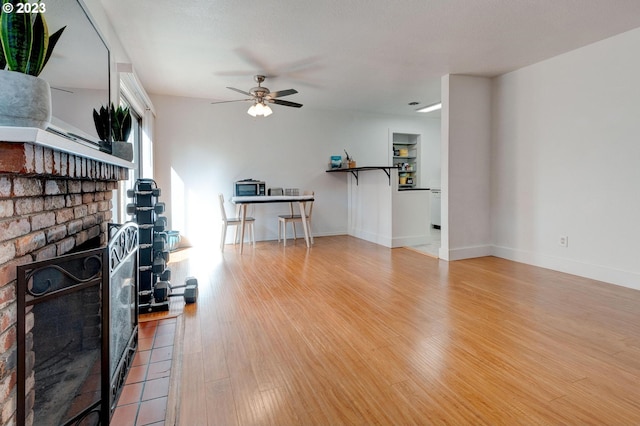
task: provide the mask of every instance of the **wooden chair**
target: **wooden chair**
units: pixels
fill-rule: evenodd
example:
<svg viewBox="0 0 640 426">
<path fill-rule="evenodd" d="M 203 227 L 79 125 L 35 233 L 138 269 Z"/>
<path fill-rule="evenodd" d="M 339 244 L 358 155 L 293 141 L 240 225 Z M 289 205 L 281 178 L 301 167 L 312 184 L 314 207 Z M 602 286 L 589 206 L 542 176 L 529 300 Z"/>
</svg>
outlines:
<svg viewBox="0 0 640 426">
<path fill-rule="evenodd" d="M 289 203 L 290 210 L 290 214 L 286 215 L 278 215 L 278 242 L 282 233 L 283 237 L 283 242 L 286 247 L 286 228 L 288 223 L 292 224 L 294 240 L 296 239 L 296 230 L 295 223 L 302 223 L 302 219 L 300 214 L 294 214 L 294 208 L 294 203 Z M 311 222 L 313 207 L 313 201 L 307 201 L 305 204 L 305 212 L 308 230 L 311 243 L 314 244 L 313 235 L 311 229 Z M 303 195 L 314 195 L 314 191 L 305 191 Z M 299 211 L 296 205 L 295 211 Z"/>
<path fill-rule="evenodd" d="M 219 194 L 219 198 L 222 222 L 222 230 L 220 246 L 221 251 L 223 252 L 225 244 L 227 230 L 229 226 L 236 226 L 234 240 L 235 245 L 240 235 L 239 231 L 242 223 L 241 217 L 234 217 L 228 218 L 226 214 L 224 203 L 224 198 L 222 194 Z M 255 218 L 251 217 L 246 217 L 245 222 L 249 228 L 250 239 L 255 247 L 255 239 L 254 228 Z"/>
</svg>

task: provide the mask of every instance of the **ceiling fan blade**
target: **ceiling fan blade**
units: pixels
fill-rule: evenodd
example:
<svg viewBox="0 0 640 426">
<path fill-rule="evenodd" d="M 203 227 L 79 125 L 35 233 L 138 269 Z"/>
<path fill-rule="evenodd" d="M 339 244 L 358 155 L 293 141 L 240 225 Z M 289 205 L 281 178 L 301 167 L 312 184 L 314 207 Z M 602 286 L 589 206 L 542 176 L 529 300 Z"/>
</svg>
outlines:
<svg viewBox="0 0 640 426">
<path fill-rule="evenodd" d="M 302 107 L 303 105 L 301 104 L 288 101 L 276 99 L 272 99 L 268 101 L 271 103 L 274 103 L 280 105 L 298 108 Z"/>
<path fill-rule="evenodd" d="M 241 102 L 254 100 L 251 98 L 247 99 L 233 100 L 227 101 L 223 101 L 211 102 L 211 104 L 220 104 L 224 103 Z"/>
<path fill-rule="evenodd" d="M 251 96 L 251 94 L 245 91 L 236 88 L 230 87 L 226 87 L 229 89 L 240 93 L 249 96 Z"/>
<path fill-rule="evenodd" d="M 298 93 L 298 91 L 294 89 L 286 89 L 288 90 L 283 90 L 275 92 L 270 92 L 268 96 L 269 96 L 273 99 L 274 98 L 286 96 Z"/>
<path fill-rule="evenodd" d="M 241 47 L 234 49 L 236 54 L 245 61 L 250 64 L 255 68 L 260 71 L 259 74 L 264 75 L 270 78 L 274 78 L 278 76 L 276 70 L 269 66 L 265 61 L 258 57 L 259 56 L 248 49 L 248 48 Z"/>
<path fill-rule="evenodd" d="M 218 76 L 229 76 L 234 77 L 243 76 L 241 77 L 255 75 L 255 71 L 253 70 L 232 70 L 228 71 L 224 71 L 218 72 L 213 73 Z"/>
</svg>

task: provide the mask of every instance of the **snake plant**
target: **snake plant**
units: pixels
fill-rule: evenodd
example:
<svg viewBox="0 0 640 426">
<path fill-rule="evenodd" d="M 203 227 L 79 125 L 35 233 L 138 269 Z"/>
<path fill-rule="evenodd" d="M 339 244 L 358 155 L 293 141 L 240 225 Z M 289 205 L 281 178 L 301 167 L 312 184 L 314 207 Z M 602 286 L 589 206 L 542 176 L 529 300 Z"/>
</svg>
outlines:
<svg viewBox="0 0 640 426">
<path fill-rule="evenodd" d="M 28 1 L 20 0 L 3 0 L 3 12 L 0 12 L 0 68 L 35 76 L 40 74 L 50 58 L 55 46 L 66 27 L 62 28 L 49 36 L 48 28 L 42 12 L 32 13 L 17 13 L 19 3 L 28 3 Z M 8 14 L 6 10 L 14 10 Z M 5 6 L 10 3 L 13 7 Z"/>
<path fill-rule="evenodd" d="M 129 107 L 118 106 L 116 109 L 112 103 L 108 108 L 102 106 L 99 111 L 93 110 L 93 114 L 94 122 L 98 136 L 103 141 L 108 141 L 108 132 L 110 126 L 112 135 L 112 141 L 126 141 L 128 140 L 132 125 L 132 121 Z"/>
</svg>

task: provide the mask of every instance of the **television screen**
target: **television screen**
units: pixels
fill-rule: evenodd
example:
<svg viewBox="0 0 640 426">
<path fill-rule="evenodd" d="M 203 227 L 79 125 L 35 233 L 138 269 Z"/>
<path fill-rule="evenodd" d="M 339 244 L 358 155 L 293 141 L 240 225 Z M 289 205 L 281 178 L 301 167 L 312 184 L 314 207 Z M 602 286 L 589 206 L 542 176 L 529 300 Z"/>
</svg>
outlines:
<svg viewBox="0 0 640 426">
<path fill-rule="evenodd" d="M 58 0 L 46 3 L 46 10 L 44 14 L 50 34 L 65 26 L 65 30 L 57 44 L 49 61 L 40 76 L 50 83 L 52 98 L 52 121 L 50 130 L 81 142 L 93 142 L 97 144 L 99 139 L 93 121 L 93 110 L 109 104 L 110 100 L 109 82 L 110 78 L 110 63 L 108 46 L 93 22 L 86 5 L 79 0 Z"/>
</svg>

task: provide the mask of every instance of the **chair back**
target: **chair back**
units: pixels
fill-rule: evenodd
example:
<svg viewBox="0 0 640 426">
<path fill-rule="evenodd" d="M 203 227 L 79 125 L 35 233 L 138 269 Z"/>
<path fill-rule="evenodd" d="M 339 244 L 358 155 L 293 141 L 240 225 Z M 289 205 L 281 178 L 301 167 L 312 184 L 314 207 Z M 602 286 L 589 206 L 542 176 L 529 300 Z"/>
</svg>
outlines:
<svg viewBox="0 0 640 426">
<path fill-rule="evenodd" d="M 305 215 L 308 220 L 310 220 L 312 215 L 313 203 L 313 201 L 307 201 L 309 202 L 305 202 Z M 314 196 L 316 192 L 312 191 L 305 191 L 304 190 L 303 195 L 309 195 Z M 290 203 L 290 208 L 292 217 L 294 213 L 293 203 Z M 299 213 L 296 208 L 296 213 Z"/>
<path fill-rule="evenodd" d="M 313 207 L 313 201 L 311 201 L 306 203 L 309 207 L 308 206 L 308 211 L 306 212 L 306 216 L 308 220 L 311 220 Z M 304 191 L 303 195 L 310 195 L 315 196 L 315 192 L 313 191 Z"/>
<path fill-rule="evenodd" d="M 224 203 L 224 199 L 223 194 L 220 193 L 219 196 L 219 202 L 220 206 L 221 214 L 222 221 L 226 223 L 227 221 L 227 217 L 225 208 Z"/>
<path fill-rule="evenodd" d="M 310 202 L 305 202 L 305 216 L 310 220 L 312 212 L 313 207 L 313 203 L 312 201 Z M 294 209 L 294 203 L 290 202 L 289 204 L 290 210 L 290 215 L 293 216 L 299 214 L 299 212 L 297 208 Z M 310 195 L 314 196 L 314 191 L 304 191 L 302 195 Z"/>
</svg>

